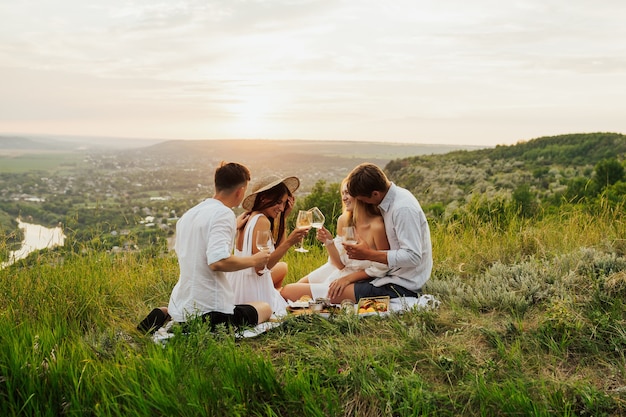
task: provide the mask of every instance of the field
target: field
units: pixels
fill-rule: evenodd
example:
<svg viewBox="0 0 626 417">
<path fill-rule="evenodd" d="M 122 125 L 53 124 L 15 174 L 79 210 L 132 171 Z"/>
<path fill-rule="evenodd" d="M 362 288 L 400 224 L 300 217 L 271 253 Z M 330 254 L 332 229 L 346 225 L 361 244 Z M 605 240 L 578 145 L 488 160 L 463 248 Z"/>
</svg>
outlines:
<svg viewBox="0 0 626 417">
<path fill-rule="evenodd" d="M 415 310 L 386 318 L 341 316 L 328 320 L 317 317 L 289 318 L 279 327 L 257 337 L 241 340 L 228 333 L 210 334 L 200 325 L 192 335 L 179 334 L 162 347 L 134 330 L 137 323 L 153 307 L 165 304 L 178 275 L 177 262 L 172 254 L 156 255 L 150 252 L 115 255 L 82 248 L 44 253 L 0 272 L 0 411 L 1 415 L 188 416 L 224 415 L 235 416 L 338 416 L 520 416 L 617 416 L 626 414 L 626 334 L 624 310 L 626 295 L 626 229 L 623 209 L 591 213 L 583 207 L 570 206 L 540 220 L 509 218 L 505 226 L 469 216 L 452 223 L 431 223 L 435 261 L 433 276 L 424 289 L 442 302 L 434 311 Z M 305 255 L 290 251 L 285 258 L 290 266 L 289 280 L 295 280 L 326 260 L 321 246 L 306 242 L 311 251 Z"/>
<path fill-rule="evenodd" d="M 84 156 L 77 153 L 50 152 L 42 153 L 38 151 L 25 152 L 21 151 L 5 151 L 0 153 L 0 173 L 21 173 L 35 171 L 61 173 L 65 171 L 73 171 L 84 164 Z"/>
</svg>

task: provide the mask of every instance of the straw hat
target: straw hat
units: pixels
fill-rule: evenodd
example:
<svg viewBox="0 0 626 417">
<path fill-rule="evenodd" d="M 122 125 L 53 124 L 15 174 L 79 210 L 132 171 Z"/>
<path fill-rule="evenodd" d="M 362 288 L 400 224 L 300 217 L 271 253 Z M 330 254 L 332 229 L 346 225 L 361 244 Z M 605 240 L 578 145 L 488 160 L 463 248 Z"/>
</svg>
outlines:
<svg viewBox="0 0 626 417">
<path fill-rule="evenodd" d="M 241 205 L 244 210 L 250 211 L 254 205 L 257 194 L 270 189 L 283 182 L 292 194 L 298 189 L 300 182 L 298 178 L 293 176 L 283 178 L 273 175 L 274 176 L 269 176 L 257 181 L 252 188 L 252 192 L 247 196 L 244 199 Z"/>
</svg>

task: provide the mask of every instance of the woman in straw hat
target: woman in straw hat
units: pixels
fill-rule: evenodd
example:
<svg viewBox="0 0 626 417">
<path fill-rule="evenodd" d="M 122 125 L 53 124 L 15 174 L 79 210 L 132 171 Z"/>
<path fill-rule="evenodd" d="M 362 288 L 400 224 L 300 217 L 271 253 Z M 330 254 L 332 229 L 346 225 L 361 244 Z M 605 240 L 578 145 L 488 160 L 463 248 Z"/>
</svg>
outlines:
<svg viewBox="0 0 626 417">
<path fill-rule="evenodd" d="M 268 302 L 272 307 L 274 313 L 278 315 L 285 314 L 287 303 L 280 294 L 279 290 L 287 272 L 287 264 L 280 261 L 289 248 L 299 243 L 307 233 L 308 229 L 297 229 L 288 234 L 286 232 L 286 217 L 290 213 L 294 203 L 294 192 L 298 189 L 300 182 L 298 178 L 293 176 L 282 178 L 275 176 L 270 176 L 260 180 L 251 188 L 252 192 L 243 200 L 242 207 L 246 212 L 246 221 L 237 231 L 235 254 L 239 256 L 249 256 L 258 252 L 255 242 L 258 233 L 268 230 L 272 232 L 272 238 L 270 244 L 270 256 L 266 266 L 270 271 L 263 272 L 263 268 L 249 268 L 231 273 L 230 276 L 234 291 L 236 303 L 257 300 Z"/>
</svg>

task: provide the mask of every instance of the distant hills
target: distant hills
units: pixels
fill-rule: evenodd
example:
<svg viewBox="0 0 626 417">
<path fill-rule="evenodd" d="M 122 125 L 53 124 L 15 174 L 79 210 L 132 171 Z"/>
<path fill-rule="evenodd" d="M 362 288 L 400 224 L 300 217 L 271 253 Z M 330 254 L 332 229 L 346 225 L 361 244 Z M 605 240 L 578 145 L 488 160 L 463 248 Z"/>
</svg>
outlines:
<svg viewBox="0 0 626 417">
<path fill-rule="evenodd" d="M 0 153 L 5 152 L 28 151 L 29 153 L 38 151 L 47 152 L 59 152 L 113 149 L 122 149 L 148 146 L 160 142 L 156 140 L 131 139 L 123 138 L 90 137 L 70 136 L 52 136 L 40 135 L 36 136 L 6 135 L 0 135 Z"/>
<path fill-rule="evenodd" d="M 180 167 L 198 169 L 207 169 L 207 175 L 211 175 L 215 167 L 222 161 L 236 161 L 249 166 L 254 177 L 263 176 L 270 174 L 285 175 L 297 175 L 301 180 L 305 188 L 311 186 L 321 179 L 330 182 L 340 182 L 354 166 L 362 162 L 371 162 L 383 167 L 392 160 L 410 155 L 426 155 L 443 154 L 457 150 L 472 150 L 481 148 L 474 146 L 466 146 L 365 142 L 336 141 L 282 140 L 173 140 L 125 152 L 119 157 L 129 161 L 150 158 L 156 163 L 171 167 Z"/>
<path fill-rule="evenodd" d="M 272 140 L 268 139 L 248 140 L 141 140 L 106 138 L 0 136 L 0 157 L 15 158 L 20 155 L 20 160 L 7 161 L 14 165 L 18 163 L 26 169 L 40 166 L 41 160 L 36 157 L 38 153 L 47 154 L 60 153 L 89 153 L 92 159 L 106 161 L 112 166 L 142 168 L 161 172 L 165 175 L 171 176 L 186 170 L 200 171 L 200 178 L 211 179 L 215 168 L 221 161 L 234 161 L 243 163 L 250 167 L 254 177 L 269 175 L 295 175 L 301 178 L 303 191 L 310 188 L 319 180 L 330 182 L 340 182 L 354 166 L 362 162 L 371 162 L 383 167 L 393 160 L 410 156 L 443 154 L 458 150 L 471 151 L 483 148 L 477 146 L 416 144 L 376 142 L 293 140 Z M 32 156 L 29 161 L 26 155 Z"/>
<path fill-rule="evenodd" d="M 69 149 L 65 144 L 56 141 L 51 142 L 40 139 L 36 139 L 17 136 L 0 136 L 0 150 L 39 150 L 43 151 L 64 150 Z"/>
</svg>

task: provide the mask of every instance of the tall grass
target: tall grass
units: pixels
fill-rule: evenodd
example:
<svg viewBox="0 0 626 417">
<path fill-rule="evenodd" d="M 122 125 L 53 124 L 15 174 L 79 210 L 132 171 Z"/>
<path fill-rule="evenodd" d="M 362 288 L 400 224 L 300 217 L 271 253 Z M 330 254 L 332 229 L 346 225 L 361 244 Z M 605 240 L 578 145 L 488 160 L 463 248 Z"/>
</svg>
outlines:
<svg viewBox="0 0 626 417">
<path fill-rule="evenodd" d="M 415 310 L 385 318 L 338 315 L 327 320 L 319 317 L 290 317 L 280 326 L 253 339 L 237 339 L 230 332 L 211 334 L 202 325 L 191 335 L 178 334 L 163 346 L 136 332 L 135 326 L 154 306 L 165 305 L 179 272 L 174 254 L 154 255 L 154 251 L 116 255 L 87 250 L 79 255 L 59 250 L 42 252 L 0 271 L 0 415 L 195 416 L 217 415 L 240 416 L 306 416 L 530 415 L 535 416 L 622 415 L 626 413 L 626 308 L 626 272 L 624 215 L 610 210 L 594 214 L 574 207 L 538 220 L 522 220 L 512 215 L 498 226 L 470 216 L 452 222 L 431 224 L 435 262 L 433 276 L 424 289 L 443 302 L 437 310 Z M 290 264 L 289 282 L 297 280 L 327 260 L 322 246 L 311 241 L 305 243 L 310 253 L 289 252 L 284 259 Z"/>
</svg>

